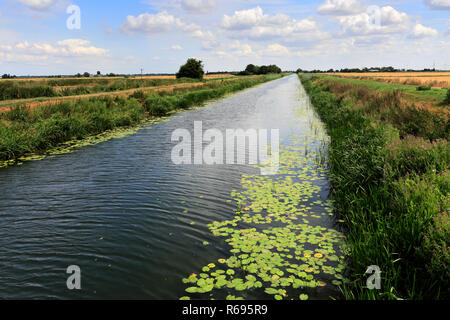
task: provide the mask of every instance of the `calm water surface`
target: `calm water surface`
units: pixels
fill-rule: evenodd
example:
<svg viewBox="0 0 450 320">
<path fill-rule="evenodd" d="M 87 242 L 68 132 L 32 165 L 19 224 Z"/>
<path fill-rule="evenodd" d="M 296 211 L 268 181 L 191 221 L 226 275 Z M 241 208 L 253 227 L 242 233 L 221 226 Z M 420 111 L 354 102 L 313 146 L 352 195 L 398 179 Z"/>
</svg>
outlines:
<svg viewBox="0 0 450 320">
<path fill-rule="evenodd" d="M 87 299 L 91 298 L 110 299 L 177 299 L 185 294 L 181 279 L 210 262 L 229 255 L 229 249 L 223 240 L 212 235 L 207 226 L 211 222 L 232 219 L 237 204 L 228 202 L 232 189 L 239 189 L 242 174 L 254 174 L 260 171 L 252 166 L 226 165 L 175 166 L 171 160 L 171 151 L 175 144 L 170 141 L 174 129 L 185 128 L 193 132 L 193 121 L 203 121 L 203 129 L 264 129 L 279 128 L 283 143 L 289 144 L 289 137 L 311 132 L 313 119 L 298 112 L 299 105 L 304 104 L 307 98 L 297 77 L 293 75 L 250 89 L 209 105 L 203 109 L 187 111 L 171 117 L 169 121 L 142 128 L 136 134 L 87 147 L 75 152 L 0 170 L 0 299 Z M 68 265 L 80 265 L 82 278 L 82 291 L 69 291 L 66 286 Z M 328 196 L 328 181 L 326 177 L 314 182 L 322 187 L 321 197 L 325 200 Z M 319 223 L 327 227 L 333 226 L 332 218 L 323 217 Z"/>
</svg>

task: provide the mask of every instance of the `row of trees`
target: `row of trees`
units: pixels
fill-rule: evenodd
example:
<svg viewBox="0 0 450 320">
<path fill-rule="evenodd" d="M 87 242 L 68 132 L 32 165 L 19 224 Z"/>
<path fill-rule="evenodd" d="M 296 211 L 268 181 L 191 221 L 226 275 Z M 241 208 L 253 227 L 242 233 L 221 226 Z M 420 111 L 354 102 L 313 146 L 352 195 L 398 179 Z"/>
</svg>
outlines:
<svg viewBox="0 0 450 320">
<path fill-rule="evenodd" d="M 270 65 L 266 66 L 266 65 L 261 66 L 257 66 L 252 64 L 249 64 L 244 71 L 243 71 L 237 74 L 240 75 L 263 75 L 273 73 L 280 73 L 283 71 L 276 65 Z"/>
<path fill-rule="evenodd" d="M 76 74 L 75 77 L 89 77 L 92 75 L 88 72 L 84 72 L 83 74 L 79 73 Z M 114 73 L 110 73 L 104 76 L 112 77 L 115 77 L 116 75 Z M 101 75 L 101 72 L 99 71 L 97 71 L 96 75 L 99 76 Z"/>
<path fill-rule="evenodd" d="M 434 72 L 437 70 L 435 69 L 425 69 L 421 70 L 403 69 L 397 69 L 391 66 L 387 67 L 378 67 L 366 68 L 368 67 L 362 68 L 348 68 L 340 69 L 333 70 L 335 69 L 323 70 L 303 70 L 299 68 L 296 73 L 335 73 L 333 72 L 340 73 L 357 73 L 380 72 L 386 72 L 384 73 L 393 72 Z"/>
<path fill-rule="evenodd" d="M 3 74 L 2 77 L 2 79 L 12 79 L 17 77 L 14 75 L 7 74 Z"/>
</svg>

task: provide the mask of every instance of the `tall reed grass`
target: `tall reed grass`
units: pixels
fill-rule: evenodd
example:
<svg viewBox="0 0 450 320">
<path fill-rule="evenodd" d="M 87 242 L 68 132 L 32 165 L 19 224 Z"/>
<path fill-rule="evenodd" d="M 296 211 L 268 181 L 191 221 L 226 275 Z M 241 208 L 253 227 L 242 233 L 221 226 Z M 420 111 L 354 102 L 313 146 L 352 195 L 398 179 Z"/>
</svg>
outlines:
<svg viewBox="0 0 450 320">
<path fill-rule="evenodd" d="M 426 138 L 407 136 L 401 139 L 403 127 L 392 121 L 394 108 L 384 108 L 383 103 L 393 106 L 397 103 L 396 93 L 368 102 L 366 106 L 355 107 L 357 97 L 364 98 L 370 93 L 363 91 L 352 91 L 352 99 L 344 99 L 339 92 L 346 92 L 342 87 L 332 90 L 316 79 L 302 80 L 315 108 L 326 125 L 331 138 L 330 155 L 332 194 L 338 216 L 344 221 L 349 254 L 349 272 L 350 284 L 342 288 L 346 299 L 449 299 L 449 228 L 448 224 L 449 210 L 450 178 L 448 169 L 449 161 L 449 145 L 447 140 L 430 141 L 431 132 L 442 132 L 441 127 L 427 132 Z M 366 269 L 372 265 L 378 265 L 382 272 L 382 290 L 369 290 L 366 286 Z M 368 106 L 379 110 L 372 112 Z M 393 99 L 389 103 L 383 99 Z"/>
</svg>

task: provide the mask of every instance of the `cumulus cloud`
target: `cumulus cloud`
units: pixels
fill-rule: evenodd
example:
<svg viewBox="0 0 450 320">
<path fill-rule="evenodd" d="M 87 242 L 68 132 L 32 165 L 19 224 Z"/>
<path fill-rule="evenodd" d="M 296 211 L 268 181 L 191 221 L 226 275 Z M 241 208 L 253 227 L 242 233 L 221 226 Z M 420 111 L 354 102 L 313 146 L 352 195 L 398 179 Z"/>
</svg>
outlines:
<svg viewBox="0 0 450 320">
<path fill-rule="evenodd" d="M 438 31 L 432 28 L 423 26 L 422 24 L 416 24 L 414 27 L 412 32 L 410 36 L 412 38 L 420 39 L 423 38 L 434 37 L 438 35 Z"/>
<path fill-rule="evenodd" d="M 290 55 L 290 52 L 288 48 L 282 45 L 276 43 L 276 44 L 267 45 L 269 46 L 265 49 L 261 50 L 261 54 L 266 56 L 277 57 L 287 56 Z"/>
<path fill-rule="evenodd" d="M 56 0 L 16 0 L 20 3 L 32 9 L 38 10 L 42 10 L 46 9 L 52 5 L 55 1 Z"/>
<path fill-rule="evenodd" d="M 129 15 L 126 19 L 125 23 L 120 26 L 119 29 L 126 34 L 141 33 L 152 35 L 150 34 L 164 33 L 174 31 L 179 31 L 186 32 L 190 37 L 211 41 L 216 37 L 209 31 L 203 31 L 199 25 L 185 23 L 180 19 L 170 15 L 167 11 L 163 11 L 156 14 L 143 13 L 136 17 Z"/>
<path fill-rule="evenodd" d="M 340 16 L 361 13 L 364 9 L 357 0 L 327 0 L 319 6 L 317 10 L 319 14 L 328 15 L 336 15 Z"/>
<path fill-rule="evenodd" d="M 424 0 L 425 5 L 432 9 L 437 10 L 450 10 L 450 0 Z"/>
<path fill-rule="evenodd" d="M 151 34 L 171 31 L 175 29 L 182 29 L 188 27 L 181 20 L 169 14 L 165 10 L 156 14 L 151 14 L 147 13 L 141 14 L 136 17 L 129 15 L 126 19 L 125 23 L 119 27 L 124 32 L 129 33 L 138 32 Z"/>
<path fill-rule="evenodd" d="M 59 41 L 54 44 L 44 43 L 31 43 L 27 41 L 21 42 L 14 45 L 0 45 L 0 62 L 50 62 L 61 61 L 65 58 L 78 58 L 93 57 L 95 58 L 107 56 L 108 50 L 92 46 L 90 41 L 82 39 L 67 39 L 65 40 Z"/>
<path fill-rule="evenodd" d="M 398 33 L 407 31 L 411 26 L 411 19 L 406 13 L 402 13 L 389 6 L 386 6 L 371 12 L 367 12 L 355 15 L 340 17 L 337 18 L 342 29 L 343 33 L 353 35 L 362 35 L 381 34 Z"/>
<path fill-rule="evenodd" d="M 185 10 L 191 13 L 199 14 L 203 14 L 211 12 L 216 6 L 216 1 L 214 0 L 180 0 L 181 7 Z"/>
<path fill-rule="evenodd" d="M 221 27 L 228 31 L 231 37 L 241 38 L 246 37 L 255 40 L 265 40 L 275 38 L 282 39 L 285 41 L 292 41 L 309 38 L 320 39 L 326 37 L 326 33 L 322 32 L 316 22 L 311 18 L 299 20 L 294 19 L 284 14 L 270 15 L 264 13 L 261 7 L 256 7 L 252 9 L 239 11 L 235 11 L 232 16 L 224 15 L 221 23 Z"/>
</svg>

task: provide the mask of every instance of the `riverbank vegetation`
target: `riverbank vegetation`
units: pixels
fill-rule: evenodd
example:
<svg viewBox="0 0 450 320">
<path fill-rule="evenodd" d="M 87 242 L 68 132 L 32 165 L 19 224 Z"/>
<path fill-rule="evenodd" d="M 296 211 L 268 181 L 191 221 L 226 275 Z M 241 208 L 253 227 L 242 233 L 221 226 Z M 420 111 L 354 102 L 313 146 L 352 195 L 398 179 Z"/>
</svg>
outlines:
<svg viewBox="0 0 450 320">
<path fill-rule="evenodd" d="M 191 83 L 197 80 L 184 78 L 182 79 L 131 79 L 119 78 L 117 79 L 63 79 L 44 81 L 29 80 L 11 81 L 0 81 L 0 101 L 9 100 L 25 99 L 43 97 L 62 97 L 107 92 L 113 92 L 123 90 L 151 87 L 174 85 L 181 83 Z"/>
<path fill-rule="evenodd" d="M 280 77 L 279 75 L 245 78 L 231 82 L 210 81 L 201 88 L 180 88 L 170 92 L 163 92 L 147 94 L 142 91 L 136 92 L 128 98 L 118 97 L 97 97 L 48 105 L 33 109 L 22 106 L 12 106 L 9 112 L 0 113 L 0 161 L 6 161 L 13 162 L 28 154 L 44 153 L 48 150 L 64 142 L 74 139 L 78 140 L 116 128 L 137 125 L 148 118 L 165 116 L 174 111 L 181 109 L 187 109 L 211 99 L 219 98 L 227 94 L 248 88 Z"/>
<path fill-rule="evenodd" d="M 449 221 L 450 207 L 449 145 L 448 141 L 450 125 L 448 107 L 436 107 L 436 101 L 430 100 L 428 104 L 415 102 L 407 93 L 394 87 L 389 90 L 383 82 L 384 90 L 375 90 L 364 82 L 353 79 L 342 79 L 329 76 L 314 76 L 300 75 L 302 81 L 317 111 L 327 126 L 331 138 L 330 155 L 332 194 L 337 213 L 344 222 L 349 250 L 349 263 L 348 276 L 352 282 L 342 288 L 347 299 L 449 299 L 450 241 Z M 378 265 L 381 269 L 382 285 L 381 290 L 370 290 L 366 288 L 366 269 L 372 265 Z M 426 93 L 431 91 L 418 91 L 413 87 L 417 94 Z"/>
</svg>

